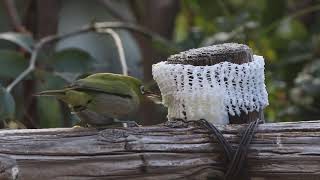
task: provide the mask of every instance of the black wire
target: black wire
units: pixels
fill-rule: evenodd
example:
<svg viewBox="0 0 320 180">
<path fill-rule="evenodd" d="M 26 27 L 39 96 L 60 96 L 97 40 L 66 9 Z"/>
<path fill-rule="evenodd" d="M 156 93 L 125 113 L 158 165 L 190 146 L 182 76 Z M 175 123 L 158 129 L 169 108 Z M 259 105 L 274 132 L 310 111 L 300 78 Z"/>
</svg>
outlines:
<svg viewBox="0 0 320 180">
<path fill-rule="evenodd" d="M 258 125 L 260 121 L 259 119 L 250 123 L 248 127 L 246 129 L 242 136 L 238 147 L 236 151 L 234 150 L 233 149 L 229 142 L 225 139 L 222 133 L 211 123 L 204 119 L 187 121 L 179 119 L 176 120 L 182 121 L 187 123 L 189 122 L 193 122 L 199 124 L 207 129 L 210 133 L 211 134 L 215 136 L 218 142 L 222 145 L 223 149 L 228 165 L 228 167 L 224 177 L 225 180 L 231 180 L 250 179 L 248 176 L 247 170 L 243 169 L 246 162 L 246 160 L 248 149 L 254 135 L 255 130 Z"/>
<path fill-rule="evenodd" d="M 246 128 L 245 132 L 242 137 L 240 141 L 239 145 L 234 155 L 232 160 L 229 165 L 229 167 L 225 175 L 225 179 L 232 179 L 238 176 L 240 172 L 243 168 L 245 163 L 246 163 L 246 160 L 248 149 L 254 135 L 255 130 L 258 124 L 259 124 L 259 120 L 257 120 L 255 121 L 250 123 L 248 127 Z"/>
<path fill-rule="evenodd" d="M 233 157 L 234 152 L 231 145 L 230 144 L 224 137 L 222 133 L 211 123 L 204 119 L 200 119 L 200 120 L 195 122 L 201 122 L 201 125 L 204 125 L 206 129 L 208 129 L 216 138 L 218 142 L 222 145 L 224 152 L 224 153 L 226 156 L 226 158 L 227 162 L 231 161 Z"/>
<path fill-rule="evenodd" d="M 230 144 L 224 137 L 222 133 L 211 123 L 204 119 L 202 119 L 198 121 L 193 121 L 199 123 L 207 129 L 208 129 L 211 134 L 215 135 L 216 138 L 221 145 L 222 145 L 227 162 L 229 164 L 224 178 L 227 180 L 237 179 L 246 178 L 244 179 L 249 179 L 247 172 L 244 172 L 244 165 L 246 162 L 245 160 L 247 155 L 247 151 L 254 134 L 254 132 L 256 128 L 259 123 L 259 119 L 249 124 L 241 138 L 239 145 L 236 151 L 235 152 Z M 242 177 L 238 176 L 240 175 L 244 176 Z M 243 170 L 241 175 L 241 170 Z"/>
</svg>

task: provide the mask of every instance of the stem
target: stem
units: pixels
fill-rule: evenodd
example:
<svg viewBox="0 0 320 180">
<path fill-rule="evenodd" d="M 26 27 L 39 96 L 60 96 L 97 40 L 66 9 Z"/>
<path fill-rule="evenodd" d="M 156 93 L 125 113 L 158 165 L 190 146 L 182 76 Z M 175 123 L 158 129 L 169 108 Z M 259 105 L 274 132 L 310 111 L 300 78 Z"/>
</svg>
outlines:
<svg viewBox="0 0 320 180">
<path fill-rule="evenodd" d="M 46 44 L 54 42 L 81 34 L 93 31 L 95 32 L 99 32 L 106 31 L 102 29 L 108 29 L 109 34 L 111 34 L 110 29 L 125 29 L 133 31 L 138 32 L 149 38 L 153 39 L 172 48 L 177 49 L 174 45 L 167 40 L 163 38 L 159 35 L 148 30 L 140 26 L 133 24 L 126 23 L 120 22 L 100 22 L 98 23 L 94 23 L 90 25 L 85 26 L 82 28 L 74 31 L 59 35 L 54 35 L 45 37 L 40 40 L 35 46 L 32 52 L 28 68 L 19 75 L 12 83 L 7 86 L 6 90 L 9 92 L 22 80 L 30 73 L 35 69 L 36 60 L 40 51 Z M 127 74 L 127 67 L 125 61 L 122 43 L 120 38 L 118 34 L 113 31 L 112 36 L 114 39 L 116 44 L 118 48 L 121 63 L 123 68 L 123 72 Z"/>
<path fill-rule="evenodd" d="M 45 37 L 38 42 L 35 46 L 31 54 L 31 58 L 30 59 L 28 68 L 25 70 L 10 84 L 6 87 L 7 92 L 11 92 L 12 89 L 22 80 L 30 73 L 35 69 L 35 66 L 38 55 L 40 51 L 43 47 L 46 44 L 52 42 L 57 41 L 61 39 L 65 39 L 76 35 L 88 32 L 93 30 L 93 28 L 89 26 L 87 26 L 83 28 L 76 31 L 60 35 L 54 35 Z"/>
<path fill-rule="evenodd" d="M 128 68 L 127 63 L 125 58 L 125 54 L 122 42 L 120 37 L 118 33 L 113 30 L 109 28 L 105 29 L 97 29 L 97 32 L 110 34 L 113 39 L 117 48 L 119 56 L 119 60 L 122 68 L 122 74 L 124 75 L 128 75 Z"/>
<path fill-rule="evenodd" d="M 145 36 L 152 39 L 153 40 L 161 43 L 168 47 L 177 51 L 178 52 L 181 50 L 177 48 L 177 46 L 172 43 L 158 34 L 151 31 L 141 26 L 134 24 L 127 23 L 114 21 L 115 22 L 100 22 L 94 23 L 94 28 L 97 29 L 111 28 L 112 29 L 126 29 L 132 31 L 137 32 L 144 35 Z"/>
</svg>

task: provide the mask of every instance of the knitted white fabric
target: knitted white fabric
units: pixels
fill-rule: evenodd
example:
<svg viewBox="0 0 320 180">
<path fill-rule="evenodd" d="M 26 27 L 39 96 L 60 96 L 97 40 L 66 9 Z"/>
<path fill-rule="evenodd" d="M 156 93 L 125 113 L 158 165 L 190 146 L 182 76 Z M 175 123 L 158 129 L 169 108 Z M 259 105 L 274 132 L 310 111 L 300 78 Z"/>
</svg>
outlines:
<svg viewBox="0 0 320 180">
<path fill-rule="evenodd" d="M 179 64 L 169 64 L 165 61 L 153 65 L 152 70 L 153 76 L 159 86 L 162 96 L 164 105 L 168 107 L 168 120 L 178 118 L 188 120 L 194 120 L 205 119 L 215 124 L 228 124 L 228 113 L 233 116 L 240 115 L 241 110 L 247 113 L 261 110 L 268 105 L 268 96 L 264 82 L 264 61 L 263 57 L 254 55 L 252 62 L 241 64 L 241 65 L 228 62 L 224 62 L 209 66 L 198 66 Z"/>
</svg>

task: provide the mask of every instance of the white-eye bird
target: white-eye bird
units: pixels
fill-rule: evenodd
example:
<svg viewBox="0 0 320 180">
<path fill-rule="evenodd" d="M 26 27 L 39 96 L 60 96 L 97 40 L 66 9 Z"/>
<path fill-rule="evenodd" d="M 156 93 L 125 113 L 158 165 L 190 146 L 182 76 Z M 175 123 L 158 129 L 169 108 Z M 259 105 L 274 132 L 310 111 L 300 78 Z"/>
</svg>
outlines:
<svg viewBox="0 0 320 180">
<path fill-rule="evenodd" d="M 125 118 L 137 112 L 143 100 L 148 97 L 154 97 L 154 95 L 148 91 L 145 91 L 141 81 L 133 77 L 118 74 L 108 73 L 97 73 L 75 81 L 72 85 L 60 90 L 50 90 L 41 92 L 36 96 L 54 96 L 68 104 L 72 112 L 74 112 L 80 119 L 82 124 L 87 124 L 93 126 L 107 126 L 116 122 L 117 120 Z"/>
</svg>

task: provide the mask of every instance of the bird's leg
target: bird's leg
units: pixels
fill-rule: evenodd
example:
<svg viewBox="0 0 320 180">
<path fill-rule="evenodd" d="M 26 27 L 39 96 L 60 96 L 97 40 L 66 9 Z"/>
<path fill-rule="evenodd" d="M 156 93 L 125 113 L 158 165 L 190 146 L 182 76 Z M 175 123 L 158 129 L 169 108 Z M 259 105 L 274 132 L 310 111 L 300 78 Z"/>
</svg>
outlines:
<svg viewBox="0 0 320 180">
<path fill-rule="evenodd" d="M 82 120 L 80 120 L 71 128 L 78 128 L 85 127 L 83 128 L 89 127 L 88 123 Z"/>
<path fill-rule="evenodd" d="M 79 128 L 83 127 L 85 128 L 89 127 L 89 124 L 84 120 L 80 118 L 79 117 L 79 121 L 71 128 Z M 79 106 L 77 107 L 69 107 L 72 109 L 71 114 L 75 115 L 76 117 L 77 115 L 77 113 L 82 111 L 86 109 L 84 106 Z"/>
<path fill-rule="evenodd" d="M 244 169 L 243 168 L 246 159 L 248 148 L 253 137 L 256 128 L 259 123 L 259 119 L 258 119 L 255 121 L 250 123 L 243 134 L 238 147 L 234 155 L 233 156 L 232 160 L 229 165 L 229 166 L 225 175 L 225 179 L 227 180 L 231 180 L 236 178 L 240 180 L 239 175 L 243 178 L 245 179 L 249 179 L 247 171 L 240 171 Z M 241 172 L 242 174 L 240 175 L 239 173 Z"/>
<path fill-rule="evenodd" d="M 113 128 L 117 128 L 122 127 L 126 128 L 135 127 L 140 127 L 142 126 L 138 124 L 134 121 L 129 121 L 117 120 L 113 120 L 115 121 L 111 124 L 107 125 L 97 125 L 89 124 L 88 128 L 89 127 L 92 127 L 97 129 L 100 130 L 108 129 Z"/>
<path fill-rule="evenodd" d="M 123 127 L 127 128 L 128 127 L 140 127 L 142 126 L 137 123 L 138 122 L 127 120 L 122 120 L 114 119 L 114 123 L 121 123 Z"/>
</svg>

